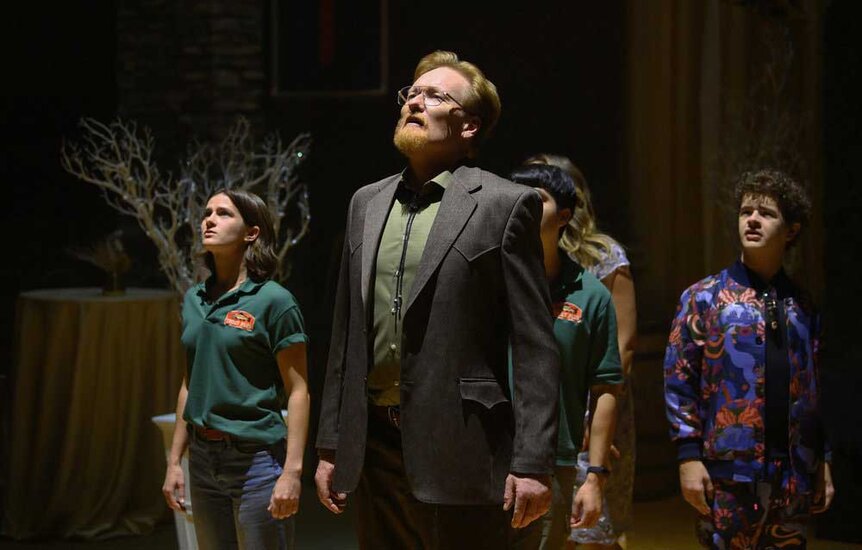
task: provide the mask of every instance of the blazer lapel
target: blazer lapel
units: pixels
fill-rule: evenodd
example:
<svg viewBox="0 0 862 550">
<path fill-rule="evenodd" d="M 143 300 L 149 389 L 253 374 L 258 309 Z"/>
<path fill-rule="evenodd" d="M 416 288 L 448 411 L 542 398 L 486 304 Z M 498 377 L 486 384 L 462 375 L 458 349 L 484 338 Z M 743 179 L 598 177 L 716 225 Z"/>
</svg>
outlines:
<svg viewBox="0 0 862 550">
<path fill-rule="evenodd" d="M 381 184 L 380 192 L 369 201 L 367 205 L 363 232 L 361 282 L 362 299 L 367 312 L 368 310 L 368 294 L 370 290 L 370 284 L 380 240 L 401 175 L 396 175 L 389 181 Z"/>
<path fill-rule="evenodd" d="M 444 193 L 438 212 L 431 229 L 404 309 L 405 315 L 422 289 L 429 280 L 475 210 L 477 203 L 471 193 L 481 187 L 478 170 L 462 168 L 454 173 L 455 177 Z"/>
</svg>

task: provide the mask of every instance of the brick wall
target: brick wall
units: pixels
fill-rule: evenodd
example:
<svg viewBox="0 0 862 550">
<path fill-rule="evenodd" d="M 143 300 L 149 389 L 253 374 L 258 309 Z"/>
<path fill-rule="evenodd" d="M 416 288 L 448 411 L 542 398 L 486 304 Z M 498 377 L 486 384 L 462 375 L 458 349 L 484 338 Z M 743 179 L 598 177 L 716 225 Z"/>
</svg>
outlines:
<svg viewBox="0 0 862 550">
<path fill-rule="evenodd" d="M 180 148 L 193 137 L 203 140 L 220 140 L 239 115 L 249 118 L 254 132 L 263 133 L 262 105 L 266 87 L 264 39 L 265 35 L 264 1 L 255 0 L 122 0 L 117 5 L 117 71 L 118 109 L 120 116 L 137 120 L 153 128 L 159 150 Z"/>
</svg>

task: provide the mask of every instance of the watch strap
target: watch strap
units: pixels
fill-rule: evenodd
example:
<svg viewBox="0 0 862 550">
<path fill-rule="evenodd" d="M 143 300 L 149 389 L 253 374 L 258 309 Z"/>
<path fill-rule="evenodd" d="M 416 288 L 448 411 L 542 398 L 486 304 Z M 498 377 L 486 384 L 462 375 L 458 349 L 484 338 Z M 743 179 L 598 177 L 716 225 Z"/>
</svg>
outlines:
<svg viewBox="0 0 862 550">
<path fill-rule="evenodd" d="M 603 466 L 589 465 L 586 470 L 587 474 L 592 473 L 599 475 L 609 476 L 611 472 L 609 469 Z"/>
</svg>

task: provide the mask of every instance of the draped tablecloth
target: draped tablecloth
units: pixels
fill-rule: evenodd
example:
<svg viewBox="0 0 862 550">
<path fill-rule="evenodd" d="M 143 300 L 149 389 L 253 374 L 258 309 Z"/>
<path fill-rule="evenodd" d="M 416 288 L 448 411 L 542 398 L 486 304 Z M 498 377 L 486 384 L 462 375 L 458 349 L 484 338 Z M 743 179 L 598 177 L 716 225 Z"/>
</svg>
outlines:
<svg viewBox="0 0 862 550">
<path fill-rule="evenodd" d="M 122 296 L 104 297 L 99 289 L 53 289 L 21 293 L 17 306 L 9 467 L 2 528 L 3 534 L 19 539 L 46 536 L 97 538 L 149 532 L 159 519 L 166 517 L 167 508 L 160 493 L 166 463 L 161 436 L 150 417 L 174 408 L 185 361 L 180 342 L 181 321 L 177 294 L 168 290 L 130 289 Z"/>
</svg>

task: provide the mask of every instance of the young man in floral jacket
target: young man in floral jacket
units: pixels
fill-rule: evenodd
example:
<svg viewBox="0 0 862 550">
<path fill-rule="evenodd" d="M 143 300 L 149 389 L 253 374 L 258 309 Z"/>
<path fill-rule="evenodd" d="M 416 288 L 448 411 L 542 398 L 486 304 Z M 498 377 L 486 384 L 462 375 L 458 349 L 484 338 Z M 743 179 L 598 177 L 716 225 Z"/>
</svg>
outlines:
<svg viewBox="0 0 862 550">
<path fill-rule="evenodd" d="M 781 266 L 787 249 L 795 242 L 809 214 L 810 201 L 801 185 L 782 173 L 767 170 L 742 174 L 735 189 L 742 258 L 726 269 L 691 286 L 682 295 L 671 330 L 664 362 L 666 408 L 673 440 L 677 443 L 681 489 L 685 500 L 699 512 L 698 539 L 708 548 L 804 548 L 807 514 L 826 510 L 834 497 L 828 454 L 819 413 L 818 356 L 819 318 L 808 299 L 786 276 Z"/>
</svg>

